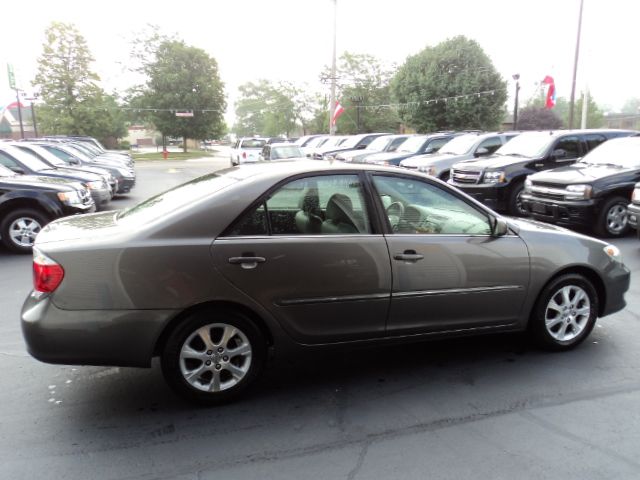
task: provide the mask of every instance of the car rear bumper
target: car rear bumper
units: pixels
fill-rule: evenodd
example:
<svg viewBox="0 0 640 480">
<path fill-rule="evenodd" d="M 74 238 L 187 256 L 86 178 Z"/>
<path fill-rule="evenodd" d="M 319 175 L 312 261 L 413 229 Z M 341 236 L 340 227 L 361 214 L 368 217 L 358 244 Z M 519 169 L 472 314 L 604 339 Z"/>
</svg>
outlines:
<svg viewBox="0 0 640 480">
<path fill-rule="evenodd" d="M 165 325 L 174 313 L 174 310 L 63 310 L 56 307 L 49 296 L 38 297 L 32 292 L 23 305 L 21 315 L 21 325 L 28 352 L 35 358 L 46 363 L 90 365 L 149 367 L 156 341 Z"/>
</svg>

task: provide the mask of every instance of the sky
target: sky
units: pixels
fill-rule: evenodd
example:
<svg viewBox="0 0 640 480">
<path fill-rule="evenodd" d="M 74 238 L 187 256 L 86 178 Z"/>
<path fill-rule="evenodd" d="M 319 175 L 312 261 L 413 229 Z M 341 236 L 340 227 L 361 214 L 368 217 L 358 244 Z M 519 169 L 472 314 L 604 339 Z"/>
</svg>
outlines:
<svg viewBox="0 0 640 480">
<path fill-rule="evenodd" d="M 126 2 L 116 0 L 100 5 L 84 0 L 32 0 L 14 22 L 9 19 L 3 23 L 0 50 L 0 104 L 5 104 L 16 98 L 8 86 L 5 63 L 12 63 L 23 88 L 28 91 L 37 68 L 37 58 L 41 54 L 45 28 L 53 21 L 72 22 L 84 36 L 95 59 L 94 67 L 107 91 L 127 89 L 133 80 L 126 70 L 131 41 L 149 24 L 157 25 L 161 33 L 175 34 L 189 44 L 203 49 L 217 60 L 228 98 L 227 122 L 233 122 L 233 104 L 239 85 L 260 78 L 305 83 L 313 90 L 330 89 L 319 82 L 319 72 L 331 62 L 333 9 L 333 0 L 182 0 L 176 3 L 141 0 Z M 337 55 L 344 51 L 373 54 L 387 63 L 402 64 L 408 56 L 456 35 L 464 35 L 477 41 L 509 84 L 510 96 L 515 88 L 511 74 L 520 73 L 521 98 L 524 102 L 535 93 L 538 84 L 547 74 L 555 77 L 557 96 L 570 97 L 580 0 L 450 0 L 440 1 L 416 0 L 337 0 Z M 640 64 L 637 53 L 640 0 L 584 0 L 581 48 L 576 87 L 578 93 L 587 85 L 596 101 L 610 111 L 618 111 L 629 97 L 640 97 Z"/>
</svg>

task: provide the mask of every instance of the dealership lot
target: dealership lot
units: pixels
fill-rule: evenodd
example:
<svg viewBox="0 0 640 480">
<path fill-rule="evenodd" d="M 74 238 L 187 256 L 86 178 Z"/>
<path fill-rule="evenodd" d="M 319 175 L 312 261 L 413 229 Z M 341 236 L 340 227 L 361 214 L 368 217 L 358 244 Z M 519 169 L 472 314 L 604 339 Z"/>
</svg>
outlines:
<svg viewBox="0 0 640 480">
<path fill-rule="evenodd" d="M 302 359 L 276 358 L 277 368 L 268 368 L 254 394 L 234 404 L 210 409 L 196 408 L 176 398 L 164 384 L 157 364 L 152 370 L 44 365 L 26 355 L 19 330 L 19 309 L 30 288 L 30 258 L 0 251 L 0 308 L 2 312 L 0 346 L 4 367 L 0 375 L 3 437 L 0 441 L 1 477 L 29 478 L 46 469 L 53 478 L 381 478 L 402 469 L 404 478 L 517 478 L 524 468 L 539 478 L 634 478 L 638 470 L 640 375 L 640 332 L 637 271 L 640 266 L 640 243 L 633 235 L 615 241 L 633 274 L 626 310 L 601 320 L 586 343 L 571 353 L 551 354 L 531 349 L 519 335 L 312 354 Z M 165 163 L 149 162 L 137 165 L 138 185 L 131 195 L 113 201 L 109 207 L 121 208 L 198 175 L 229 164 L 228 156 L 213 160 Z"/>
</svg>

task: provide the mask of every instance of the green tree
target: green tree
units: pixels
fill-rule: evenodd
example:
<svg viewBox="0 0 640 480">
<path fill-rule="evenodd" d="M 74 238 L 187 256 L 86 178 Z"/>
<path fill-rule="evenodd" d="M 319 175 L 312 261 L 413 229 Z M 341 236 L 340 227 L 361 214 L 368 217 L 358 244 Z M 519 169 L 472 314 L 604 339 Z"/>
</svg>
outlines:
<svg viewBox="0 0 640 480">
<path fill-rule="evenodd" d="M 202 49 L 186 45 L 183 41 L 156 35 L 147 40 L 142 48 L 141 64 L 134 69 L 146 77 L 145 83 L 134 88 L 130 92 L 129 104 L 133 108 L 139 108 L 145 112 L 141 117 L 155 126 L 163 135 L 182 137 L 185 152 L 187 138 L 197 139 L 220 138 L 226 131 L 223 116 L 226 106 L 223 84 L 219 77 L 217 62 Z M 192 117 L 180 117 L 175 114 L 180 111 L 193 113 Z"/>
<path fill-rule="evenodd" d="M 123 136 L 126 132 L 125 119 L 115 95 L 107 95 L 99 85 L 99 77 L 90 69 L 93 59 L 84 38 L 73 25 L 54 21 L 45 32 L 46 40 L 43 46 L 43 52 L 38 61 L 38 69 L 33 84 L 39 91 L 42 102 L 37 110 L 37 114 L 40 130 L 48 134 L 80 134 L 93 136 L 103 141 Z"/>
<path fill-rule="evenodd" d="M 240 98 L 235 102 L 236 123 L 234 127 L 235 133 L 242 136 L 257 135 L 273 136 L 282 135 L 289 136 L 300 127 L 306 130 L 305 125 L 309 120 L 311 113 L 310 100 L 304 89 L 287 82 L 275 83 L 262 79 L 255 82 L 248 82 L 239 87 Z"/>
<path fill-rule="evenodd" d="M 341 55 L 337 67 L 337 99 L 346 111 L 337 121 L 337 131 L 344 134 L 348 134 L 376 132 L 392 132 L 397 130 L 400 123 L 400 119 L 396 110 L 387 106 L 392 103 L 390 83 L 394 73 L 393 69 L 382 64 L 378 58 L 368 54 L 357 54 L 346 52 Z M 320 79 L 328 79 L 330 75 L 330 70 L 326 67 Z"/>
<path fill-rule="evenodd" d="M 533 130 L 556 129 L 561 128 L 563 123 L 562 119 L 552 110 L 543 107 L 531 106 L 526 106 L 520 110 L 518 117 L 518 124 L 517 126 L 519 130 Z"/>
<path fill-rule="evenodd" d="M 621 110 L 621 113 L 628 114 L 633 114 L 635 115 L 640 114 L 640 98 L 634 97 L 636 98 L 631 98 L 626 101 Z"/>
<path fill-rule="evenodd" d="M 493 129 L 499 126 L 503 118 L 503 108 L 507 97 L 506 84 L 478 43 L 463 36 L 457 36 L 432 47 L 428 47 L 417 54 L 409 57 L 399 69 L 391 84 L 392 93 L 398 103 L 407 105 L 399 110 L 400 115 L 404 122 L 411 127 L 423 132 L 446 129 Z M 425 102 L 431 100 L 472 94 L 484 91 L 493 91 L 492 95 L 468 96 L 454 100 Z"/>
</svg>

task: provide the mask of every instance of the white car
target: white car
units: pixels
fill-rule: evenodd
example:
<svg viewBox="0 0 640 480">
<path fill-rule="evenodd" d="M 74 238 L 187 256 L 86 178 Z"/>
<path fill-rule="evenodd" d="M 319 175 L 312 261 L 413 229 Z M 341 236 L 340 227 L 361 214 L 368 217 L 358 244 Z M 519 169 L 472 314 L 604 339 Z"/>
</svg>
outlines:
<svg viewBox="0 0 640 480">
<path fill-rule="evenodd" d="M 268 139 L 256 137 L 244 137 L 237 140 L 233 146 L 230 154 L 232 166 L 244 163 L 252 163 L 260 160 L 259 155 L 262 149 L 266 143 Z"/>
</svg>

